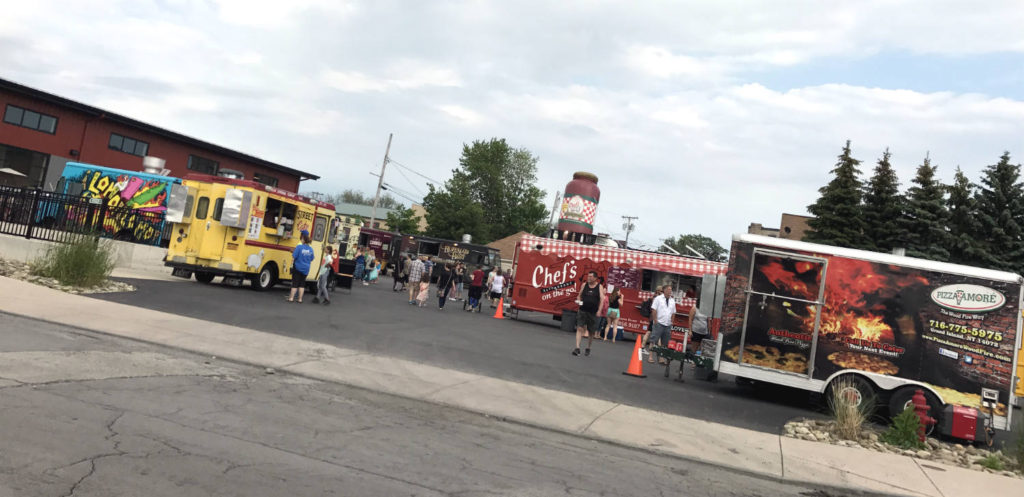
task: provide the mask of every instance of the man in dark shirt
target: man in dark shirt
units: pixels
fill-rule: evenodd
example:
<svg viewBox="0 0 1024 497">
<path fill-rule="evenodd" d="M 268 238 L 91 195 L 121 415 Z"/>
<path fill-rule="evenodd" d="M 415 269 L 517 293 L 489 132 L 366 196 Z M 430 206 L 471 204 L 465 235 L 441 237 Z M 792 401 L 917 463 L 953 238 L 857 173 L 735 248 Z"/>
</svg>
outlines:
<svg viewBox="0 0 1024 497">
<path fill-rule="evenodd" d="M 587 282 L 582 286 L 576 302 L 580 305 L 577 313 L 576 332 L 576 346 L 572 353 L 575 357 L 580 354 L 580 343 L 585 329 L 589 340 L 584 355 L 589 357 L 594 334 L 597 329 L 598 322 L 597 313 L 605 295 L 604 287 L 597 280 L 598 276 L 596 271 L 590 271 L 587 275 Z"/>
<path fill-rule="evenodd" d="M 469 292 L 469 306 L 466 310 L 471 311 L 480 305 L 480 300 L 482 296 L 485 273 L 481 267 L 479 267 L 473 272 Z"/>
</svg>

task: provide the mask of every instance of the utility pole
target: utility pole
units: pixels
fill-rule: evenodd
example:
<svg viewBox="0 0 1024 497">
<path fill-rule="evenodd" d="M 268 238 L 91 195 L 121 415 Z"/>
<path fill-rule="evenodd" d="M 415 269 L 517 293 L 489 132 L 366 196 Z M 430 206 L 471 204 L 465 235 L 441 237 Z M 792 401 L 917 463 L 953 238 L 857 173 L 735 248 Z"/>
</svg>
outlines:
<svg viewBox="0 0 1024 497">
<path fill-rule="evenodd" d="M 374 229 L 374 224 L 376 220 L 376 214 L 382 188 L 385 169 L 389 159 L 389 153 L 393 135 L 393 133 L 389 133 L 389 137 L 384 157 L 374 200 L 369 227 Z"/>
<path fill-rule="evenodd" d="M 631 222 L 639 218 L 636 216 L 621 216 L 624 222 L 623 225 L 623 229 L 626 233 L 625 244 L 628 250 L 628 242 L 630 233 L 635 229 L 635 225 Z"/>
</svg>

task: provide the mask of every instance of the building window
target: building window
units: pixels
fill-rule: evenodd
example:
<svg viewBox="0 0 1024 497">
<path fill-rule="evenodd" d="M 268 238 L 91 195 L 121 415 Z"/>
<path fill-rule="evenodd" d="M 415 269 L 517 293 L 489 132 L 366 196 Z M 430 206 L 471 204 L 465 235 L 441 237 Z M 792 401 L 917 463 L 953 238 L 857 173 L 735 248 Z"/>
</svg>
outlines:
<svg viewBox="0 0 1024 497">
<path fill-rule="evenodd" d="M 260 183 L 274 187 L 277 187 L 278 183 L 278 178 L 271 176 L 257 173 L 253 175 L 253 180 Z"/>
<path fill-rule="evenodd" d="M 55 134 L 57 123 L 57 117 L 51 116 L 8 104 L 5 112 L 3 122 L 51 134 Z"/>
<path fill-rule="evenodd" d="M 148 153 L 148 143 L 135 139 L 114 133 L 112 133 L 108 144 L 108 148 L 130 154 L 145 157 Z"/>
<path fill-rule="evenodd" d="M 195 171 L 203 174 L 216 175 L 219 168 L 219 162 L 194 155 L 190 155 L 188 161 L 187 169 Z"/>
</svg>

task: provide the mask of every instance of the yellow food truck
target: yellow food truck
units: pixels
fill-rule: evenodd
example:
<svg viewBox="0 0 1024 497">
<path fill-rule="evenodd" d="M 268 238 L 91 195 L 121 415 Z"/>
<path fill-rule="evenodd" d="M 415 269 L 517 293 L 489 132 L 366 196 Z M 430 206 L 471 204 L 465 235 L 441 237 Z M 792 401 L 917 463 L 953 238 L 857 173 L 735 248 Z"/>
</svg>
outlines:
<svg viewBox="0 0 1024 497">
<path fill-rule="evenodd" d="M 315 257 L 307 281 L 314 285 L 322 263 L 325 245 L 336 245 L 339 225 L 333 205 L 256 182 L 208 175 L 187 175 L 181 185 L 175 185 L 168 200 L 167 221 L 174 223 L 165 265 L 173 268 L 172 275 L 209 283 L 215 276 L 223 276 L 226 282 L 237 284 L 249 279 L 254 290 L 267 290 L 279 282 L 292 280 L 292 252 L 300 242 L 300 231 L 308 230 Z"/>
</svg>

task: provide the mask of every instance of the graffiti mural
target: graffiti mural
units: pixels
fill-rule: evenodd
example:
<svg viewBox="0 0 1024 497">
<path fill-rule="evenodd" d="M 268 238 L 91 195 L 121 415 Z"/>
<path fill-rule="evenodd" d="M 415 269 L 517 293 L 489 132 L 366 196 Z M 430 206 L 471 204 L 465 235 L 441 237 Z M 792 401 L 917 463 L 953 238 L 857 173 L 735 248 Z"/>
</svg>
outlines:
<svg viewBox="0 0 1024 497">
<path fill-rule="evenodd" d="M 107 214 L 102 229 L 108 235 L 115 238 L 126 238 L 137 242 L 160 244 L 170 186 L 177 179 L 166 177 L 159 177 L 100 167 L 88 167 L 69 163 L 64 172 L 64 179 L 70 191 L 80 192 L 81 196 L 92 199 L 101 199 L 107 210 Z"/>
</svg>

